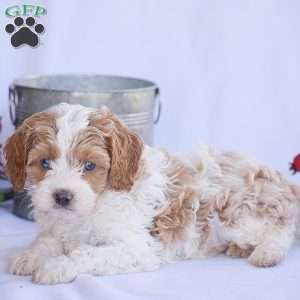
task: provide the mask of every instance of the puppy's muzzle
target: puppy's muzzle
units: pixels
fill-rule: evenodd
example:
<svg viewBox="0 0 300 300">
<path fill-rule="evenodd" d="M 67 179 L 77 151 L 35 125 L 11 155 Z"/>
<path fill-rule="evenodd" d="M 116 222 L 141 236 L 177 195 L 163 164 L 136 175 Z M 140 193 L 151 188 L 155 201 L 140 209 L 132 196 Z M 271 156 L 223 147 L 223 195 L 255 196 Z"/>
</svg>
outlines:
<svg viewBox="0 0 300 300">
<path fill-rule="evenodd" d="M 53 197 L 56 203 L 61 206 L 64 207 L 69 205 L 72 200 L 74 196 L 72 192 L 67 190 L 61 189 L 62 190 L 58 190 L 53 193 Z"/>
</svg>

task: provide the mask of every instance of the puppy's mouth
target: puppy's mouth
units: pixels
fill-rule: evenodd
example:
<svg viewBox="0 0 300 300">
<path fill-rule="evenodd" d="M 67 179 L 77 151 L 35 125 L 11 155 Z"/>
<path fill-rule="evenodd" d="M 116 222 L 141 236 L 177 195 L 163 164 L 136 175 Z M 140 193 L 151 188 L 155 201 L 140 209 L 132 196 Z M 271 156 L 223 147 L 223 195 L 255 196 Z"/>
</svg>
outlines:
<svg viewBox="0 0 300 300">
<path fill-rule="evenodd" d="M 71 207 L 67 206 L 62 206 L 58 204 L 54 203 L 56 204 L 53 204 L 53 209 L 58 210 L 65 211 L 63 210 L 69 211 L 73 211 L 73 209 Z"/>
</svg>

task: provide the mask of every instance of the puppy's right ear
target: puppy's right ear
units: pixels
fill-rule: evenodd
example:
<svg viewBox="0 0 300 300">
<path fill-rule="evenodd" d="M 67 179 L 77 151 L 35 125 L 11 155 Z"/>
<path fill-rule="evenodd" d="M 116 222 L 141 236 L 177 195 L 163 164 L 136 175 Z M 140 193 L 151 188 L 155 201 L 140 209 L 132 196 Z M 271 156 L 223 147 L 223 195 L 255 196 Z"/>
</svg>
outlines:
<svg viewBox="0 0 300 300">
<path fill-rule="evenodd" d="M 40 112 L 36 113 L 25 120 L 21 126 L 16 130 L 12 136 L 8 139 L 4 148 L 4 154 L 6 162 L 6 168 L 5 166 L 6 173 L 13 185 L 15 191 L 20 191 L 24 188 L 26 177 L 26 167 L 27 163 L 28 155 L 32 147 L 42 138 L 48 138 L 56 132 L 55 123 L 56 118 L 55 114 L 48 112 Z"/>
<path fill-rule="evenodd" d="M 15 191 L 20 191 L 24 188 L 26 174 L 25 173 L 25 169 L 27 157 L 27 149 L 25 141 L 26 137 L 23 126 L 20 126 L 15 132 L 12 136 L 8 139 L 4 148 L 4 154 L 6 161 L 6 168 L 5 166 L 6 173 L 13 185 Z"/>
</svg>

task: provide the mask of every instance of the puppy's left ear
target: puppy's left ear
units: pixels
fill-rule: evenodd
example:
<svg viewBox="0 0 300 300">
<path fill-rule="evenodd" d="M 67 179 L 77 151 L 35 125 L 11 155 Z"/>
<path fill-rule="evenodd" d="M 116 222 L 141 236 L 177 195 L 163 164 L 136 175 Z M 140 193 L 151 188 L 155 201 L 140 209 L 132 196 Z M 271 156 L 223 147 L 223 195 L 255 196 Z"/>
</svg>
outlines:
<svg viewBox="0 0 300 300">
<path fill-rule="evenodd" d="M 129 191 L 134 183 L 139 167 L 140 160 L 143 149 L 143 143 L 140 137 L 125 126 L 117 116 L 113 114 L 106 108 L 97 113 L 93 114 L 90 120 L 90 126 L 95 127 L 101 131 L 105 136 L 107 149 L 109 153 L 111 161 L 111 166 L 109 174 L 109 181 L 112 188 L 118 191 L 125 190 Z"/>
</svg>

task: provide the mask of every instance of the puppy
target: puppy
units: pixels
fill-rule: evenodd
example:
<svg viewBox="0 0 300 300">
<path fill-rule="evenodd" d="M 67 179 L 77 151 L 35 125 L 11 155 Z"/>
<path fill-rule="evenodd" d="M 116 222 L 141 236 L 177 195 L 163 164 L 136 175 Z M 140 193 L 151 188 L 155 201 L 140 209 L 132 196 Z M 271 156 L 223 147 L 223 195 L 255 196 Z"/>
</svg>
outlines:
<svg viewBox="0 0 300 300">
<path fill-rule="evenodd" d="M 11 273 L 19 275 L 31 275 L 34 283 L 53 284 L 73 281 L 81 273 L 104 275 L 156 270 L 162 264 L 175 260 L 201 258 L 223 252 L 232 257 L 246 257 L 253 266 L 266 267 L 278 264 L 285 256 L 295 237 L 299 215 L 300 189 L 286 180 L 278 173 L 254 161 L 235 153 L 216 153 L 205 147 L 185 156 L 176 156 L 148 146 L 107 109 L 96 110 L 77 105 L 61 104 L 43 112 L 35 114 L 25 121 L 8 140 L 5 149 L 7 173 L 16 191 L 26 189 L 31 194 L 35 217 L 40 229 L 39 235 L 29 248 L 12 259 L 9 269 Z"/>
</svg>

